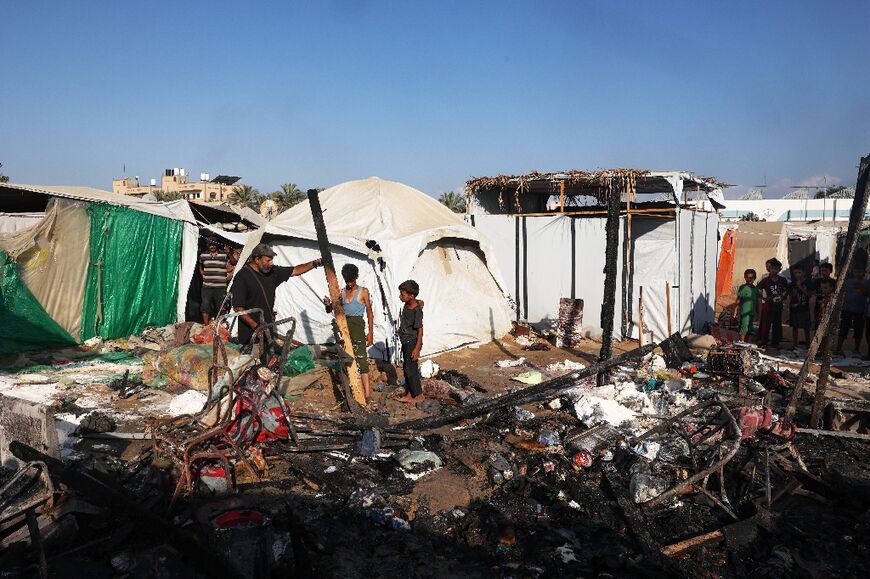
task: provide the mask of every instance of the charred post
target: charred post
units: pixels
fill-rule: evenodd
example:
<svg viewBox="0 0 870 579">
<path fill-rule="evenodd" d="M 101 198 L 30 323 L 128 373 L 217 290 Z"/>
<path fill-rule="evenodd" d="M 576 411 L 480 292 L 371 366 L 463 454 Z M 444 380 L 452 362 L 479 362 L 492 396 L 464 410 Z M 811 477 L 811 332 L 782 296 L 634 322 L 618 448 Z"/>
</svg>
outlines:
<svg viewBox="0 0 870 579">
<path fill-rule="evenodd" d="M 614 178 L 609 178 L 607 182 L 608 204 L 606 231 L 604 298 L 601 311 L 602 343 L 598 360 L 602 362 L 610 358 L 612 354 L 612 342 L 615 308 L 615 300 L 617 269 L 617 261 L 619 245 L 618 237 L 620 220 L 621 190 L 614 190 Z M 607 372 L 598 375 L 598 386 L 605 384 L 607 377 Z"/>
<path fill-rule="evenodd" d="M 341 292 L 336 274 L 317 189 L 312 189 L 307 191 L 308 198 L 323 264 L 334 314 L 343 343 L 343 349 L 351 359 L 347 371 L 354 400 L 361 406 L 365 408 L 366 402 L 359 370 L 354 356 L 353 349 L 347 322 L 341 301 Z"/>
</svg>

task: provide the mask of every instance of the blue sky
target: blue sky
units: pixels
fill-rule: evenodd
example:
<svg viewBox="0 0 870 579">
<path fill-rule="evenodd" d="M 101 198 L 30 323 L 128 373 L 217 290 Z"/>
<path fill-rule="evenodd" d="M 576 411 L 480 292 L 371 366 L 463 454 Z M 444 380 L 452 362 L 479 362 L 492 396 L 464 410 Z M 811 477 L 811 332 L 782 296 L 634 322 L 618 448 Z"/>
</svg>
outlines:
<svg viewBox="0 0 870 579">
<path fill-rule="evenodd" d="M 123 167 L 146 182 L 167 167 L 184 167 L 191 173 L 236 174 L 265 193 L 291 181 L 306 189 L 374 175 L 402 181 L 433 195 L 462 185 L 468 177 L 525 171 L 625 167 L 690 170 L 746 187 L 766 181 L 774 194 L 788 191 L 788 186 L 821 182 L 854 185 L 857 159 L 870 151 L 870 83 L 867 71 L 869 2 L 616 2 L 340 2 L 169 2 L 0 0 L 0 72 L 0 163 L 14 182 L 86 185 L 108 189 Z"/>
</svg>

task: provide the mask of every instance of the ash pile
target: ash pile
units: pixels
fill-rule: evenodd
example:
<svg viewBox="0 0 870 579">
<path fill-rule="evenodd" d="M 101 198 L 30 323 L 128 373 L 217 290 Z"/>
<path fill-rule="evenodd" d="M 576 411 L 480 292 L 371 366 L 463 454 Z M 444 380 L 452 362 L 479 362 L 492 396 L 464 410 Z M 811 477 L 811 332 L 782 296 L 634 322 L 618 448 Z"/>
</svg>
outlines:
<svg viewBox="0 0 870 579">
<path fill-rule="evenodd" d="M 8 448 L 21 462 L 0 477 L 0 566 L 5 576 L 44 577 L 85 572 L 94 577 L 278 577 L 580 577 L 867 577 L 870 522 L 868 407 L 857 402 L 832 401 L 827 408 L 825 430 L 785 428 L 781 419 L 796 378 L 748 346 L 719 347 L 696 357 L 676 335 L 656 347 L 649 345 L 588 367 L 573 365 L 520 372 L 522 385 L 495 395 L 457 369 L 429 372 L 427 416 L 401 422 L 353 407 L 348 395 L 344 413 L 306 413 L 294 409 L 281 394 L 282 357 L 210 371 L 209 399 L 198 413 L 148 423 L 146 440 L 130 441 L 126 460 L 62 462 L 30 444 L 12 440 Z"/>
</svg>

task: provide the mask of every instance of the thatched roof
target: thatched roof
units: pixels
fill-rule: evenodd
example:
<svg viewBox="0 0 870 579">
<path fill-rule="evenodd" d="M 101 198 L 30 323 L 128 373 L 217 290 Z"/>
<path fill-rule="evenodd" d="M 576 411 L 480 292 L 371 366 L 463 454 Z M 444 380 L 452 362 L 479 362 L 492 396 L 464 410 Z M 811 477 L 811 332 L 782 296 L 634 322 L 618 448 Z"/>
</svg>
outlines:
<svg viewBox="0 0 870 579">
<path fill-rule="evenodd" d="M 627 187 L 632 189 L 634 193 L 659 193 L 673 190 L 672 182 L 681 178 L 684 190 L 708 192 L 730 186 L 712 177 L 697 177 L 691 173 L 680 171 L 658 171 L 618 168 L 613 169 L 590 171 L 573 170 L 558 172 L 544 173 L 535 171 L 522 175 L 503 175 L 492 177 L 477 177 L 466 181 L 466 191 L 468 195 L 483 193 L 507 193 L 557 195 L 563 193 L 567 196 L 586 195 L 600 198 L 606 196 L 608 191 L 616 190 L 621 192 Z"/>
</svg>

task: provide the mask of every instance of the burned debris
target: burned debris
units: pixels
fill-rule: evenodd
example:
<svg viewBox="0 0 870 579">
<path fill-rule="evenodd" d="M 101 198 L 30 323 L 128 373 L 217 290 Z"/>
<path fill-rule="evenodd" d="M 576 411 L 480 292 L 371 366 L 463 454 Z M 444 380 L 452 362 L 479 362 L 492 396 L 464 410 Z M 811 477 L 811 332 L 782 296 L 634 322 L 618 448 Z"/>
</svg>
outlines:
<svg viewBox="0 0 870 579">
<path fill-rule="evenodd" d="M 422 576 L 736 576 L 748 573 L 859 576 L 866 571 L 865 547 L 826 554 L 824 546 L 837 539 L 861 546 L 870 528 L 865 493 L 870 471 L 850 467 L 851 457 L 867 451 L 865 404 L 836 401 L 827 406 L 826 436 L 783 426 L 781 418 L 796 376 L 747 346 L 716 347 L 702 356 L 688 351 L 677 336 L 578 370 L 551 365 L 562 373 L 536 384 L 496 392 L 453 369 L 428 378 L 483 397 L 468 403 L 448 397 L 426 417 L 405 420 L 353 414 L 339 385 L 334 390 L 345 412 L 302 410 L 283 397 L 281 369 L 292 347 L 292 329 L 280 350 L 263 364 L 259 355 L 231 370 L 215 344 L 208 403 L 192 414 L 149 422 L 146 440 L 125 439 L 127 460 L 63 462 L 27 445 L 12 441 L 9 451 L 23 463 L 4 475 L 0 508 L 4 567 L 28 577 L 50 576 L 64 560 L 103 568 L 106 576 L 171 576 L 181 573 L 206 576 L 266 577 L 285 572 L 308 576 L 393 576 L 432 561 Z M 609 371 L 609 385 L 596 387 L 596 375 Z M 508 366 L 501 372 L 516 373 L 524 368 Z"/>
</svg>

